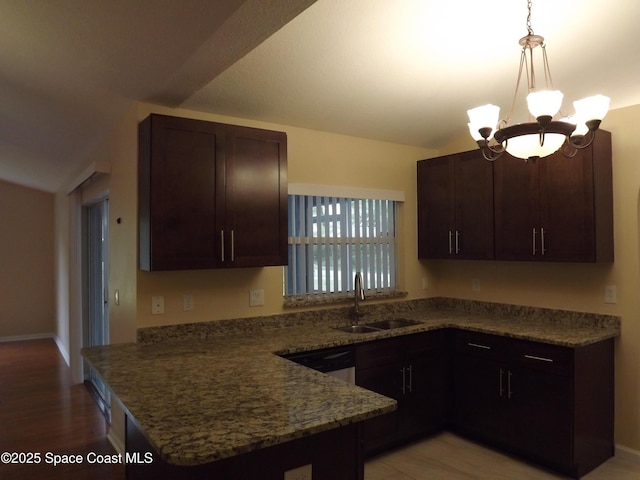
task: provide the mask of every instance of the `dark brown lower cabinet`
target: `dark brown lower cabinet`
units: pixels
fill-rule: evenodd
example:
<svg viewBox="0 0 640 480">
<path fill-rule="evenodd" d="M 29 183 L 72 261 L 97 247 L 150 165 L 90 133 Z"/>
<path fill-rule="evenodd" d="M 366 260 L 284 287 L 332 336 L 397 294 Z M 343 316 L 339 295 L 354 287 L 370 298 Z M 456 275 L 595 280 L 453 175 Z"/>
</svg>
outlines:
<svg viewBox="0 0 640 480">
<path fill-rule="evenodd" d="M 360 424 L 351 424 L 280 444 L 197 466 L 181 466 L 169 464 L 160 458 L 136 424 L 127 415 L 126 424 L 126 480 L 161 480 L 165 479 L 214 480 L 282 480 L 286 471 L 308 464 L 312 464 L 312 476 L 314 480 L 364 480 L 364 465 L 360 437 Z"/>
<path fill-rule="evenodd" d="M 435 331 L 381 340 L 359 345 L 356 350 L 356 384 L 365 388 L 395 399 L 398 403 L 397 410 L 389 414 L 374 418 L 363 422 L 364 454 L 369 455 L 411 439 L 440 431 L 445 426 L 447 400 L 446 387 L 448 375 L 447 362 L 447 330 Z"/>
<path fill-rule="evenodd" d="M 571 348 L 459 330 L 456 334 L 453 364 L 453 401 L 452 424 L 455 431 L 485 442 L 575 478 L 581 477 L 605 461 L 613 455 L 614 372 L 613 365 L 613 338 L 583 347 Z"/>
<path fill-rule="evenodd" d="M 397 400 L 398 408 L 394 412 L 361 422 L 198 467 L 177 467 L 161 461 L 133 421 L 127 419 L 126 449 L 144 460 L 148 452 L 153 452 L 153 463 L 127 463 L 127 479 L 163 478 L 220 479 L 282 479 L 284 471 L 312 463 L 314 479 L 362 479 L 364 474 L 364 457 L 448 428 L 456 432 L 575 478 L 580 478 L 613 456 L 614 392 L 614 345 L 611 339 L 580 347 L 571 348 L 464 330 L 442 329 L 363 343 L 356 346 L 356 384 Z"/>
</svg>

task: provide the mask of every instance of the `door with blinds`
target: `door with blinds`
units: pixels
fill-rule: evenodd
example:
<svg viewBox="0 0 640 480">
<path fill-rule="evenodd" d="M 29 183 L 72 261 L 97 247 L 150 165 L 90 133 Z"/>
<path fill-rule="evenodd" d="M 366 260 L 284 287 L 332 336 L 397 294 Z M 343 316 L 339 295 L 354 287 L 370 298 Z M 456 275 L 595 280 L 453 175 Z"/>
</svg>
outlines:
<svg viewBox="0 0 640 480">
<path fill-rule="evenodd" d="M 83 347 L 89 347 L 105 345 L 109 343 L 108 266 L 108 198 L 95 204 L 83 208 L 83 266 Z M 108 390 L 102 381 L 90 367 L 85 362 L 85 382 L 93 394 L 102 410 L 108 415 L 110 399 Z"/>
</svg>

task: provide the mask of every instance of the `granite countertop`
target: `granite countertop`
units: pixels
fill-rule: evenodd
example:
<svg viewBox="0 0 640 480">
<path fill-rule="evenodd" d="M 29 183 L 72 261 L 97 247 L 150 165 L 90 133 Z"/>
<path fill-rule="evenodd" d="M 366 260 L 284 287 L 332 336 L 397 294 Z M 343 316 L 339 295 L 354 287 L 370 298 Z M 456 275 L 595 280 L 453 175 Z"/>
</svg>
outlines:
<svg viewBox="0 0 640 480">
<path fill-rule="evenodd" d="M 270 331 L 266 337 L 260 334 L 223 336 L 215 339 L 185 341 L 150 345 L 126 344 L 84 349 L 83 354 L 124 406 L 126 410 L 164 461 L 177 465 L 198 465 L 237 455 L 370 418 L 396 410 L 396 401 L 299 365 L 273 354 L 272 350 L 287 349 L 287 335 L 275 335 Z M 304 336 L 304 332 L 295 332 L 293 337 Z"/>
<path fill-rule="evenodd" d="M 332 327 L 350 323 L 345 315 L 329 316 L 325 313 L 301 312 L 302 321 L 284 322 L 239 320 L 154 328 L 140 334 L 138 343 L 96 347 L 83 350 L 83 354 L 122 403 L 128 413 L 163 459 L 175 465 L 197 465 L 244 453 L 377 416 L 395 410 L 396 401 L 296 364 L 277 355 L 358 343 L 383 338 L 443 328 L 459 328 L 572 347 L 578 347 L 620 335 L 619 317 L 512 307 L 506 310 L 445 308 L 450 304 L 425 305 L 417 303 L 406 309 L 392 304 L 372 310 L 360 323 L 368 323 L 384 317 L 409 318 L 422 322 L 417 325 L 394 330 L 359 334 L 341 332 Z"/>
</svg>

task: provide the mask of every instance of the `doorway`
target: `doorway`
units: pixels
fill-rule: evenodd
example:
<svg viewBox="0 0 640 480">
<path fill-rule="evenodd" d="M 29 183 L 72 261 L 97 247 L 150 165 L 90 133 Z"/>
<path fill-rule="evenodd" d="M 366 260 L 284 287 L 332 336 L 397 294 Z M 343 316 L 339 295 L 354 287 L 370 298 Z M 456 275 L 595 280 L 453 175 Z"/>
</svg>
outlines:
<svg viewBox="0 0 640 480">
<path fill-rule="evenodd" d="M 82 231 L 83 279 L 82 284 L 83 324 L 82 347 L 88 347 L 100 346 L 109 344 L 108 265 L 108 199 L 106 198 L 82 208 Z M 96 373 L 86 362 L 84 368 L 84 381 L 108 420 L 110 420 L 110 398 L 109 391 Z"/>
</svg>

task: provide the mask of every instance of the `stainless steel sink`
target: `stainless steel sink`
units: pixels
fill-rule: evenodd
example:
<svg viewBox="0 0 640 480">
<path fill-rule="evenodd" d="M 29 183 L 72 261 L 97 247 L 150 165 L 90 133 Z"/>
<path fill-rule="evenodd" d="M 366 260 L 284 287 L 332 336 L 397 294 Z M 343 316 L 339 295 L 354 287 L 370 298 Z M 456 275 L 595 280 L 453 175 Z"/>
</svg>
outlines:
<svg viewBox="0 0 640 480">
<path fill-rule="evenodd" d="M 349 333 L 370 333 L 378 331 L 387 330 L 406 327 L 420 324 L 421 322 L 409 319 L 389 319 L 385 320 L 361 325 L 352 325 L 344 327 L 336 327 L 337 330 Z"/>
<path fill-rule="evenodd" d="M 381 330 L 377 328 L 372 328 L 366 325 L 351 325 L 344 327 L 336 327 L 337 330 L 349 333 L 371 333 Z"/>
<path fill-rule="evenodd" d="M 381 330 L 386 330 L 406 327 L 416 325 L 422 323 L 416 320 L 406 319 L 401 319 L 389 319 L 368 324 L 366 326 L 376 329 Z"/>
</svg>

